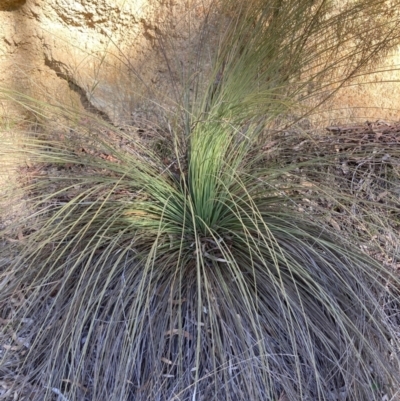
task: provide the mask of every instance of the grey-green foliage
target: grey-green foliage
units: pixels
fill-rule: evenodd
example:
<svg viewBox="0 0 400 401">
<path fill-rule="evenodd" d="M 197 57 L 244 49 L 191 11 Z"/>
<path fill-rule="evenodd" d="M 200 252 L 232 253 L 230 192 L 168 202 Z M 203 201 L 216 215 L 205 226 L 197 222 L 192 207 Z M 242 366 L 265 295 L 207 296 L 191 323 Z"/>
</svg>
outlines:
<svg viewBox="0 0 400 401">
<path fill-rule="evenodd" d="M 370 28 L 364 26 L 360 15 L 377 12 L 385 3 L 364 1 L 351 3 L 348 9 L 336 14 L 332 2 L 287 1 L 267 2 L 259 0 L 243 4 L 225 1 L 220 50 L 215 54 L 215 68 L 193 99 L 184 96 L 178 121 L 169 132 L 172 156 L 167 160 L 122 132 L 113 133 L 130 144 L 124 150 L 109 133 L 112 128 L 85 131 L 84 124 L 61 138 L 29 137 L 23 150 L 46 173 L 33 177 L 26 188 L 33 214 L 4 233 L 6 238 L 23 227 L 31 228 L 22 232 L 22 245 L 11 242 L 6 252 L 16 251 L 14 261 L 1 264 L 0 317 L 8 322 L 0 334 L 8 341 L 24 341 L 22 350 L 9 347 L 1 354 L 0 374 L 35 400 L 51 400 L 58 394 L 68 400 L 281 400 L 381 400 L 384 395 L 393 396 L 400 386 L 395 313 L 398 279 L 384 266 L 356 250 L 359 246 L 350 238 L 341 238 L 331 229 L 292 207 L 301 197 L 299 186 L 286 177 L 302 165 L 266 158 L 258 144 L 267 124 L 291 111 L 307 83 L 315 79 L 328 83 L 336 69 L 348 64 L 343 80 L 349 78 L 394 41 L 396 21 L 380 26 L 387 34 L 376 47 L 361 46 L 362 54 L 343 49 L 353 31 L 361 41 Z M 324 55 L 329 57 L 318 71 L 306 72 L 307 65 L 314 68 Z M 308 161 L 308 166 L 332 162 L 330 158 Z M 315 186 L 314 198 L 318 199 L 324 193 Z"/>
</svg>

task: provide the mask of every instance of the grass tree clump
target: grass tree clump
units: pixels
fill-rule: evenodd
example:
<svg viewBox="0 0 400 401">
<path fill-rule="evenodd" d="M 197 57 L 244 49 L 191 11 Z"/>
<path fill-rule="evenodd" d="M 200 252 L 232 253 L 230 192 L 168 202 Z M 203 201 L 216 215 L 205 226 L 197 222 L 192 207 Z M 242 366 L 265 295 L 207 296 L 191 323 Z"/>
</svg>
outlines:
<svg viewBox="0 0 400 401">
<path fill-rule="evenodd" d="M 5 343 L 0 355 L 0 375 L 34 400 L 284 400 L 379 400 L 395 397 L 400 385 L 399 344 L 394 311 L 399 281 L 390 271 L 367 255 L 358 252 L 352 236 L 342 237 L 314 218 L 292 208 L 301 197 L 298 185 L 287 177 L 302 165 L 266 158 L 261 141 L 268 125 L 299 111 L 296 102 L 316 79 L 321 83 L 342 67 L 344 82 L 389 48 L 398 36 L 397 20 L 383 25 L 379 20 L 365 28 L 357 16 L 379 11 L 383 16 L 385 3 L 364 1 L 351 3 L 338 12 L 331 1 L 264 2 L 260 0 L 231 12 L 236 2 L 225 2 L 221 46 L 213 56 L 215 69 L 193 89 L 190 81 L 183 97 L 178 93 L 173 115 L 164 114 L 169 124 L 163 133 L 164 150 L 144 143 L 99 121 L 96 129 L 79 123 L 62 135 L 47 134 L 45 117 L 43 133 L 27 136 L 22 152 L 36 172 L 25 185 L 30 213 L 2 233 L 9 245 L 2 250 L 0 291 L 1 339 Z M 369 28 L 370 46 L 344 48 L 350 43 L 363 43 Z M 308 168 L 330 162 L 321 156 L 307 163 Z M 383 35 L 381 39 L 372 35 L 378 27 Z M 315 199 L 322 195 L 315 185 Z"/>
</svg>

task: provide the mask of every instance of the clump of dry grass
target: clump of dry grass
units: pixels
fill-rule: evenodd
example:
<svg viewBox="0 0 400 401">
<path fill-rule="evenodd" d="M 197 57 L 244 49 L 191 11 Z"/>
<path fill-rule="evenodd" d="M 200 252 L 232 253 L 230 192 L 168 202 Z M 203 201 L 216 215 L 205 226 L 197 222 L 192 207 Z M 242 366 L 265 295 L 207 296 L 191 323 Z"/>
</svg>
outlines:
<svg viewBox="0 0 400 401">
<path fill-rule="evenodd" d="M 81 118 L 63 133 L 48 130 L 44 106 L 25 99 L 31 110 L 41 109 L 42 130 L 31 133 L 20 149 L 36 171 L 25 184 L 30 213 L 1 234 L 8 243 L 2 251 L 14 256 L 0 262 L 1 361 L 0 370 L 10 394 L 27 393 L 32 400 L 179 400 L 280 400 L 376 400 L 396 396 L 399 387 L 398 318 L 396 311 L 400 280 L 387 265 L 359 249 L 358 230 L 344 224 L 340 227 L 336 213 L 329 220 L 323 211 L 327 204 L 354 222 L 366 223 L 367 233 L 387 228 L 389 214 L 399 208 L 390 171 L 397 171 L 398 152 L 392 152 L 390 164 L 383 158 L 389 148 L 383 140 L 351 145 L 346 140 L 333 143 L 306 133 L 296 141 L 288 130 L 269 132 L 266 127 L 282 123 L 303 110 L 298 98 L 311 100 L 310 84 L 327 82 L 328 89 L 337 89 L 331 80 L 340 72 L 343 84 L 365 68 L 367 62 L 385 54 L 399 37 L 399 21 L 394 18 L 388 26 L 377 22 L 365 28 L 359 13 L 385 15 L 384 2 L 361 1 L 337 11 L 329 1 L 253 1 L 248 4 L 224 1 L 224 28 L 213 59 L 212 75 L 204 77 L 186 72 L 187 85 L 175 98 L 172 109 L 161 108 L 165 125 L 153 126 L 162 143 L 149 143 L 100 121 Z M 382 207 L 388 215 L 366 217 L 362 214 L 379 211 L 381 198 L 361 200 L 362 180 L 375 178 L 376 191 L 367 190 L 367 196 L 379 196 L 382 185 L 393 203 Z M 378 31 L 386 36 L 365 42 L 367 35 Z M 353 41 L 362 47 L 344 47 Z M 354 205 L 360 209 L 352 215 Z"/>
</svg>

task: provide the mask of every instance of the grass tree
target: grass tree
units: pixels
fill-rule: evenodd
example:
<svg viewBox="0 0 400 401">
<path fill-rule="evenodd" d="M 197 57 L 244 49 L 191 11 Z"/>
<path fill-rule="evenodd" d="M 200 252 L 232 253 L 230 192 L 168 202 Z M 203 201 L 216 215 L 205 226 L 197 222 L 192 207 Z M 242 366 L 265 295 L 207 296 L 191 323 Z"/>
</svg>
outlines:
<svg viewBox="0 0 400 401">
<path fill-rule="evenodd" d="M 96 127 L 80 124 L 60 136 L 48 131 L 42 108 L 43 133 L 28 135 L 21 151 L 42 174 L 33 174 L 24 186 L 30 212 L 3 232 L 10 245 L 3 248 L 0 288 L 2 339 L 7 342 L 0 356 L 0 375 L 29 392 L 33 400 L 254 400 L 379 400 L 396 396 L 399 386 L 398 338 L 394 311 L 399 281 L 385 266 L 359 251 L 353 235 L 340 236 L 326 225 L 293 207 L 303 196 L 291 174 L 304 166 L 319 168 L 333 162 L 329 155 L 297 163 L 266 157 L 263 147 L 267 127 L 302 111 L 298 100 L 322 93 L 310 91 L 310 83 L 317 83 L 325 98 L 391 48 L 398 38 L 399 26 L 395 16 L 385 19 L 393 9 L 385 2 L 367 0 L 337 4 L 325 1 L 253 1 L 243 5 L 226 0 L 222 8 L 220 45 L 212 55 L 213 67 L 211 73 L 186 74 L 189 80 L 177 93 L 173 110 L 165 112 L 163 147 L 146 144 L 99 121 Z M 317 200 L 325 192 L 323 171 L 312 195 Z M 330 195 L 345 203 L 344 195 L 330 187 Z M 38 104 L 25 99 L 23 103 L 34 109 Z M 364 19 L 373 14 L 375 20 L 366 26 Z M 19 233 L 19 241 L 13 241 L 12 234 Z"/>
</svg>

